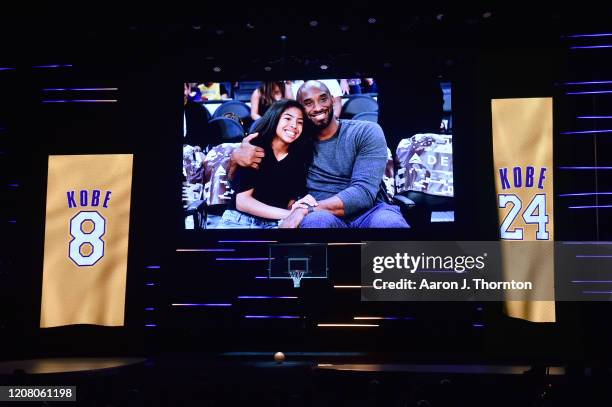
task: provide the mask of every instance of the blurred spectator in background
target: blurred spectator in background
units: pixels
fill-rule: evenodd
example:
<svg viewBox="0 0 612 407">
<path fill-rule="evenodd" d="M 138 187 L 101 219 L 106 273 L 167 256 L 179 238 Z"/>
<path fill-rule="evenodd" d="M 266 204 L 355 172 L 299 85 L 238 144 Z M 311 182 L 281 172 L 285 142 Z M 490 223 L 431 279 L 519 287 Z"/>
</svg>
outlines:
<svg viewBox="0 0 612 407">
<path fill-rule="evenodd" d="M 340 85 L 344 96 L 345 95 L 349 95 L 360 94 L 362 93 L 361 86 L 361 79 L 357 78 L 353 79 L 341 79 L 340 81 Z"/>
<path fill-rule="evenodd" d="M 362 78 L 364 79 L 360 81 L 361 89 L 362 93 L 378 93 L 378 88 L 376 83 L 373 78 Z"/>
<path fill-rule="evenodd" d="M 183 131 L 184 143 L 193 146 L 200 146 L 202 151 L 208 151 L 209 147 L 219 144 L 220 140 L 213 136 L 208 123 L 209 114 L 204 106 L 200 103 L 195 101 L 191 98 L 194 92 L 191 83 L 184 83 L 184 114 Z"/>
<path fill-rule="evenodd" d="M 261 83 L 260 87 L 253 91 L 251 98 L 251 119 L 256 120 L 263 116 L 270 106 L 275 102 L 282 99 L 295 99 L 292 89 L 292 81 L 267 81 Z"/>
<path fill-rule="evenodd" d="M 185 86 L 189 86 L 189 88 L 188 93 L 186 90 L 185 96 L 191 101 L 196 102 L 200 102 L 201 100 L 201 93 L 197 86 L 197 83 L 185 83 Z"/>
<path fill-rule="evenodd" d="M 197 86 L 201 93 L 201 100 L 204 101 L 220 100 L 224 100 L 228 99 L 228 93 L 226 88 L 223 84 L 212 82 L 206 82 Z"/>
</svg>

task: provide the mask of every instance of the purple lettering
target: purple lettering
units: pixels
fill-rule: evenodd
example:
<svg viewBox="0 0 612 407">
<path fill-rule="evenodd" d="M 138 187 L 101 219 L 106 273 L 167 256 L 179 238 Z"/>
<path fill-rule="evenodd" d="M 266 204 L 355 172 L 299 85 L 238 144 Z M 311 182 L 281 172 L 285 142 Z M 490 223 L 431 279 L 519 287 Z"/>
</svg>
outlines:
<svg viewBox="0 0 612 407">
<path fill-rule="evenodd" d="M 529 166 L 528 166 L 526 170 L 526 178 L 525 187 L 531 188 L 534 184 L 534 173 L 535 171 L 533 167 Z"/>
<path fill-rule="evenodd" d="M 69 208 L 72 208 L 77 207 L 76 200 L 75 202 L 74 195 L 74 191 L 68 191 L 67 194 L 67 196 Z"/>
<path fill-rule="evenodd" d="M 108 208 L 108 203 L 110 199 L 111 193 L 112 193 L 111 191 L 107 191 L 105 197 L 103 205 L 104 208 Z"/>
<path fill-rule="evenodd" d="M 539 182 L 538 187 L 539 189 L 543 189 L 543 183 L 544 179 L 546 179 L 545 175 L 546 169 L 544 166 L 542 169 L 541 167 Z"/>
<path fill-rule="evenodd" d="M 522 178 L 521 167 L 515 167 L 513 168 L 514 186 L 516 188 L 518 188 L 522 186 Z"/>
<path fill-rule="evenodd" d="M 507 168 L 501 168 L 499 169 L 501 182 L 502 186 L 502 189 L 507 189 L 511 187 L 507 177 L 508 173 Z"/>
<path fill-rule="evenodd" d="M 88 194 L 87 190 L 81 190 L 80 193 L 80 205 L 83 206 L 87 206 L 88 204 Z"/>
<path fill-rule="evenodd" d="M 101 192 L 100 190 L 93 190 L 92 197 L 91 206 L 97 207 L 99 204 L 99 203 Z"/>
</svg>

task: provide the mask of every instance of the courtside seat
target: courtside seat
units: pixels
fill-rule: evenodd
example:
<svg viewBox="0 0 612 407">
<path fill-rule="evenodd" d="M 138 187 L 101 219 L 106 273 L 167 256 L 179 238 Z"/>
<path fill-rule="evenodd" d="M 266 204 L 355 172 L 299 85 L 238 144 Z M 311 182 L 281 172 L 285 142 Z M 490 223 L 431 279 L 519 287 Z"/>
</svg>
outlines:
<svg viewBox="0 0 612 407">
<path fill-rule="evenodd" d="M 210 130 L 213 134 L 212 139 L 220 140 L 226 143 L 231 143 L 240 141 L 245 136 L 244 129 L 240 123 L 235 120 L 224 117 L 217 117 L 209 121 Z"/>
<path fill-rule="evenodd" d="M 366 95 L 354 95 L 349 97 L 347 101 L 343 105 L 341 113 L 340 118 L 347 119 L 353 119 L 357 114 L 365 112 L 378 112 L 378 105 L 377 101 L 370 96 Z"/>
<path fill-rule="evenodd" d="M 352 119 L 352 120 L 363 121 L 367 121 L 375 123 L 378 123 L 378 113 L 376 112 L 363 112 L 356 114 Z"/>
<path fill-rule="evenodd" d="M 217 108 L 213 114 L 213 118 L 225 117 L 232 115 L 230 116 L 236 117 L 245 130 L 249 128 L 252 122 L 251 113 L 250 107 L 245 103 L 241 101 L 237 100 L 230 100 L 224 102 Z"/>
</svg>

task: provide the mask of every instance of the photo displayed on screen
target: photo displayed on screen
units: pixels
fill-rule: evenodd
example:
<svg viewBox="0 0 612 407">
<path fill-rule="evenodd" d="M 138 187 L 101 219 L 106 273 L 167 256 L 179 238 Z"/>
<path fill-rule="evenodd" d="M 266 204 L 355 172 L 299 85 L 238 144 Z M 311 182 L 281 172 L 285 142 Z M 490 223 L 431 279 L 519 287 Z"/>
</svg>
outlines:
<svg viewBox="0 0 612 407">
<path fill-rule="evenodd" d="M 182 195 L 185 229 L 370 228 L 406 229 L 438 222 L 454 222 L 452 139 L 451 88 L 449 82 L 435 82 L 422 99 L 415 87 L 388 90 L 374 78 L 339 79 L 184 83 Z M 434 117 L 433 125 L 418 127 L 423 116 Z"/>
</svg>

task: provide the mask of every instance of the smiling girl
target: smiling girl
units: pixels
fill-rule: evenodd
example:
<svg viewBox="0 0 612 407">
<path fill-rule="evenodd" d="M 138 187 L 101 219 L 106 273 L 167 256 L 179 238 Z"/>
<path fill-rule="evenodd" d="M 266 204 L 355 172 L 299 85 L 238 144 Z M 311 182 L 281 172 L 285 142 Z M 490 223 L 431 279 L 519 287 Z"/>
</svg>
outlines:
<svg viewBox="0 0 612 407">
<path fill-rule="evenodd" d="M 273 103 L 257 124 L 254 132 L 258 134 L 250 143 L 262 148 L 265 154 L 258 169 L 248 168 L 239 168 L 232 180 L 232 188 L 236 191 L 235 198 L 223 215 L 218 228 L 222 229 L 239 228 L 277 228 L 280 220 L 288 217 L 292 210 L 307 204 L 315 207 L 316 201 L 311 196 L 305 194 L 306 174 L 313 157 L 313 147 L 312 132 L 305 129 L 303 108 L 297 101 L 284 99 Z"/>
</svg>

